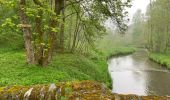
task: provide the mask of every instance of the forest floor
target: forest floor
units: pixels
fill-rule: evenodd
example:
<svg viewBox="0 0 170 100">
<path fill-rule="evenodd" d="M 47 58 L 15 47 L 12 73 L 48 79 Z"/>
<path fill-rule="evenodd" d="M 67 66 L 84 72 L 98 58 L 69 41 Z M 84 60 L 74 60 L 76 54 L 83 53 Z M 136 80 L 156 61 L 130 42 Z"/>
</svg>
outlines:
<svg viewBox="0 0 170 100">
<path fill-rule="evenodd" d="M 67 53 L 63 54 L 56 54 L 56 56 L 54 56 L 53 60 L 50 65 L 44 68 L 42 67 L 38 67 L 34 65 L 27 65 L 25 61 L 25 56 L 24 51 L 20 50 L 0 50 L 0 87 L 4 86 L 15 85 L 24 85 L 28 86 L 38 84 L 47 84 L 60 82 L 77 81 L 88 80 L 97 81 L 103 83 L 104 83 L 108 86 L 111 86 L 111 80 L 110 76 L 108 72 L 107 61 L 106 59 L 110 54 L 118 55 L 127 54 L 134 52 L 134 49 L 130 49 L 127 48 L 123 49 L 113 49 L 111 53 L 111 51 L 106 53 L 88 56 L 83 55 L 79 54 L 71 54 Z"/>
<path fill-rule="evenodd" d="M 170 53 L 151 53 L 149 56 L 151 60 L 152 60 L 162 65 L 163 66 L 168 67 L 166 68 L 170 69 Z"/>
</svg>

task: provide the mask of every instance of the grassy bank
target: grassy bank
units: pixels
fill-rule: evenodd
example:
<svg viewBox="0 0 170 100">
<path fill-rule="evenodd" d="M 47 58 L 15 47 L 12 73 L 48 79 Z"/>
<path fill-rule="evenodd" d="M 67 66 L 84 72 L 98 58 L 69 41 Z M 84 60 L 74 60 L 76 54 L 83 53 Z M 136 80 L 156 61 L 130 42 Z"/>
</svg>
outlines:
<svg viewBox="0 0 170 100">
<path fill-rule="evenodd" d="M 130 54 L 136 51 L 134 47 L 120 47 L 118 48 L 104 49 L 103 52 L 105 57 L 116 56 L 125 55 Z"/>
<path fill-rule="evenodd" d="M 57 54 L 54 58 L 51 64 L 45 68 L 34 66 L 28 66 L 25 62 L 25 56 L 23 51 L 1 51 L 0 54 L 0 86 L 13 85 L 25 85 L 42 84 L 55 83 L 58 81 L 62 81 L 89 80 L 94 80 L 108 84 L 110 79 L 109 75 L 107 72 L 107 65 L 105 60 L 98 61 L 94 61 L 86 57 L 81 55 L 69 54 Z"/>
<path fill-rule="evenodd" d="M 45 68 L 35 66 L 27 65 L 25 62 L 25 55 L 23 51 L 21 50 L 0 50 L 0 86 L 15 85 L 25 85 L 44 84 L 55 83 L 59 81 L 76 81 L 89 80 L 93 80 L 98 81 L 104 83 L 108 86 L 111 86 L 111 79 L 109 74 L 108 71 L 106 58 L 110 55 L 117 55 L 130 53 L 134 50 L 132 49 L 125 49 L 121 48 L 123 49 L 118 49 L 110 50 L 110 52 L 107 51 L 101 54 L 95 54 L 95 56 L 82 55 L 78 54 L 56 54 L 56 55 L 50 65 Z"/>
<path fill-rule="evenodd" d="M 149 56 L 151 60 L 152 60 L 164 66 L 166 66 L 169 70 L 170 68 L 170 54 L 154 53 L 151 53 Z"/>
</svg>

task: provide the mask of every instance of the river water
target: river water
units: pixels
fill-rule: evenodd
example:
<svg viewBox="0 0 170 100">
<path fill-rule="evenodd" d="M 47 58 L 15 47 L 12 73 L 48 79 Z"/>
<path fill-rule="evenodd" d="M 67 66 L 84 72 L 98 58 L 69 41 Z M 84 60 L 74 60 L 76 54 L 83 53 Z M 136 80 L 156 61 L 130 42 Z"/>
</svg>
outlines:
<svg viewBox="0 0 170 100">
<path fill-rule="evenodd" d="M 115 93 L 124 94 L 128 94 L 147 95 L 162 95 L 160 96 L 170 95 L 170 71 L 165 68 L 162 67 L 158 64 L 149 60 L 149 59 L 146 52 L 144 51 L 140 51 L 131 55 L 118 57 L 114 58 L 116 57 L 111 58 L 108 62 L 109 66 L 109 71 L 111 75 L 112 79 L 113 91 Z"/>
</svg>

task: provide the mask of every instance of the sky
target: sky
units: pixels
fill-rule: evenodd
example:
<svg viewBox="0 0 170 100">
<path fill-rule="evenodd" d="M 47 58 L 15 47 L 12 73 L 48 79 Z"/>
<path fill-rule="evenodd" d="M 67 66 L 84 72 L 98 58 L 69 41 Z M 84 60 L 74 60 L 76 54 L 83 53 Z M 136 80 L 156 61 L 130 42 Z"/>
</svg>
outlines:
<svg viewBox="0 0 170 100">
<path fill-rule="evenodd" d="M 129 13 L 128 19 L 129 18 L 130 19 L 129 24 L 131 23 L 133 16 L 138 9 L 141 9 L 142 11 L 142 13 L 146 13 L 146 10 L 148 5 L 150 1 L 151 0 L 132 0 L 131 5 L 132 3 L 132 7 L 127 9 L 127 10 Z M 112 30 L 116 29 L 115 28 L 114 29 L 115 25 L 116 24 L 112 23 L 109 19 L 108 21 L 106 21 L 105 25 Z"/>
<path fill-rule="evenodd" d="M 141 9 L 143 13 L 145 13 L 147 8 L 148 3 L 149 5 L 150 0 L 133 0 L 132 3 L 132 7 L 130 8 L 128 8 L 129 16 L 130 19 L 132 19 L 135 12 L 139 9 Z"/>
</svg>

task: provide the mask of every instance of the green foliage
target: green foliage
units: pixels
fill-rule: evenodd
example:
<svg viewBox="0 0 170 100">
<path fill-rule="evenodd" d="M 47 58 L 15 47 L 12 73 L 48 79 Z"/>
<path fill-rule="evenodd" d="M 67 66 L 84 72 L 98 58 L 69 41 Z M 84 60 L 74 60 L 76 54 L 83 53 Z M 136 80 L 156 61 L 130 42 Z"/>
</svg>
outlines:
<svg viewBox="0 0 170 100">
<path fill-rule="evenodd" d="M 22 4 L 18 5 L 19 4 L 18 0 L 0 0 L 0 7 L 4 8 L 0 10 L 0 44 L 1 42 L 0 49 L 0 86 L 9 85 L 26 85 L 39 84 L 54 83 L 57 81 L 63 81 L 86 80 L 95 80 L 106 83 L 107 85 L 111 86 L 110 78 L 108 72 L 106 60 L 106 57 L 112 54 L 126 54 L 132 52 L 132 49 L 118 49 L 120 50 L 110 48 L 111 51 L 107 50 L 103 53 L 93 49 L 97 49 L 91 46 L 97 42 L 95 41 L 102 37 L 106 34 L 106 30 L 104 26 L 104 22 L 110 18 L 118 27 L 121 32 L 124 32 L 127 27 L 124 22 L 125 22 L 125 7 L 130 6 L 129 4 L 130 0 L 127 0 L 127 2 L 123 2 L 119 0 L 116 1 L 112 0 L 103 1 L 97 0 L 92 1 L 90 0 L 83 0 L 77 3 L 72 4 L 72 0 L 67 1 L 69 7 L 65 8 L 65 14 L 76 13 L 71 15 L 72 19 L 70 18 L 66 19 L 64 30 L 60 28 L 63 16 L 55 11 L 55 6 L 48 0 L 40 0 L 40 2 L 37 0 L 26 0 L 26 5 Z M 26 30 L 26 25 L 30 26 L 30 37 L 34 38 L 28 38 L 32 41 L 33 49 L 36 54 L 40 52 L 40 59 L 44 57 L 45 54 L 53 43 L 51 44 L 52 38 L 56 38 L 55 49 L 61 41 L 59 40 L 62 39 L 60 32 L 64 31 L 65 48 L 68 48 L 68 50 L 75 49 L 76 54 L 57 54 L 46 68 L 38 67 L 35 65 L 26 65 L 25 60 L 26 56 L 22 50 L 24 46 L 23 37 L 22 39 L 23 34 L 19 28 L 19 26 L 23 26 Z M 19 7 L 20 9 L 21 16 L 18 17 Z M 21 17 L 22 21 L 19 21 L 19 17 Z M 26 17 L 21 15 L 26 14 Z M 81 54 L 77 53 L 78 50 Z M 38 61 L 44 61 L 43 59 Z M 69 22 L 72 21 L 72 24 Z M 16 51 L 13 49 L 17 49 Z"/>
<path fill-rule="evenodd" d="M 146 26 L 147 33 L 148 47 L 150 51 L 159 52 L 165 52 L 169 50 L 170 36 L 169 25 L 170 21 L 169 16 L 170 18 L 169 6 L 170 8 L 170 1 L 168 0 L 155 0 L 157 1 L 152 1 L 148 9 L 147 15 L 148 19 L 147 22 L 148 24 Z"/>
<path fill-rule="evenodd" d="M 12 48 L 14 49 L 23 48 L 23 41 L 22 37 L 23 39 L 21 32 L 18 28 L 17 26 L 19 23 L 19 19 L 18 21 L 19 17 L 17 15 L 19 14 L 15 12 L 18 12 L 17 9 L 18 6 L 17 5 L 18 1 L 16 0 L 0 0 L 0 9 L 1 7 L 0 12 L 0 48 Z"/>
</svg>

